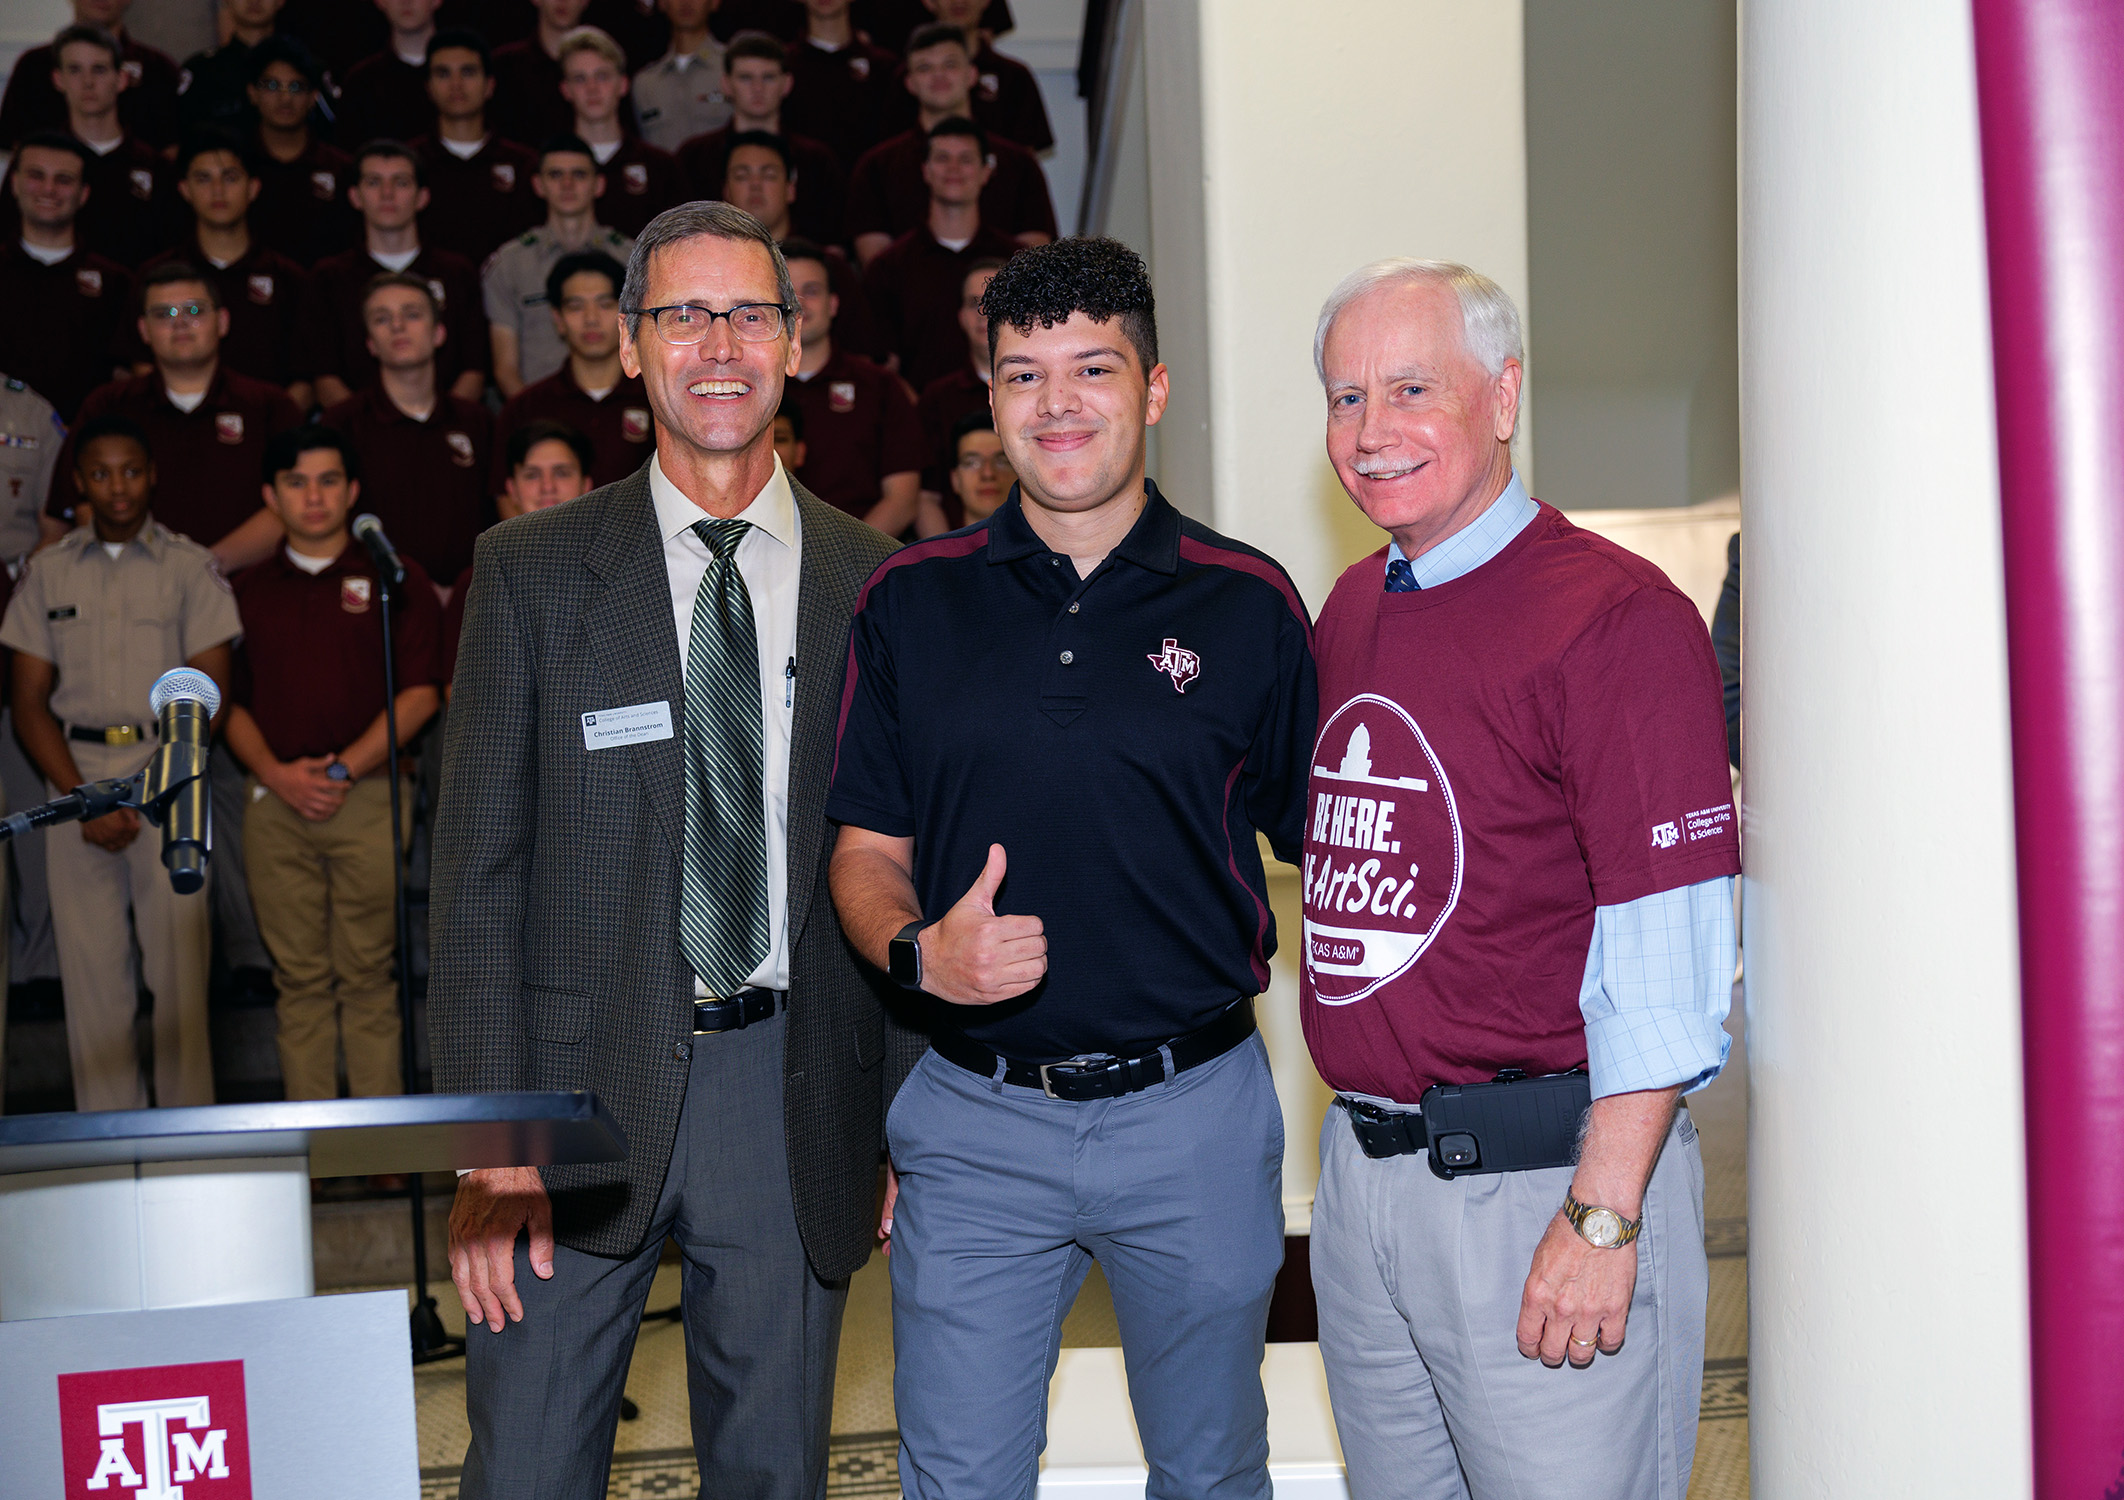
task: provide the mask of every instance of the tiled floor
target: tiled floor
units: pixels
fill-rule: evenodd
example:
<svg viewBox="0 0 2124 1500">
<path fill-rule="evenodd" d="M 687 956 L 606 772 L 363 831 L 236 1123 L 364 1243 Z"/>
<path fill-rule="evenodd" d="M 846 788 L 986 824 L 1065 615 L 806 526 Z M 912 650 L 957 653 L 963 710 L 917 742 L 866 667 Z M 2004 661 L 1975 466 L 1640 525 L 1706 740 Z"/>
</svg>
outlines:
<svg viewBox="0 0 2124 1500">
<path fill-rule="evenodd" d="M 1748 1495 L 1745 1068 L 1736 1014 L 1733 1059 L 1721 1080 L 1691 1100 L 1701 1136 L 1706 1169 L 1707 1248 L 1712 1256 L 1705 1374 L 1697 1460 L 1688 1500 L 1743 1500 Z M 852 1285 L 837 1378 L 828 1492 L 834 1500 L 897 1496 L 888 1286 L 883 1259 L 874 1258 Z M 682 1333 L 674 1322 L 645 1324 L 626 1386 L 641 1415 L 620 1425 L 609 1500 L 693 1495 L 699 1482 L 689 1443 Z M 424 1500 L 455 1500 L 466 1439 L 462 1361 L 448 1361 L 415 1371 Z M 1103 1346 L 1118 1343 L 1110 1299 L 1095 1269 L 1065 1327 L 1066 1346 Z M 677 1268 L 666 1265 L 658 1276 L 648 1305 L 666 1308 L 677 1298 Z M 462 1316 L 445 1284 L 438 1299 L 452 1332 L 461 1332 Z"/>
</svg>

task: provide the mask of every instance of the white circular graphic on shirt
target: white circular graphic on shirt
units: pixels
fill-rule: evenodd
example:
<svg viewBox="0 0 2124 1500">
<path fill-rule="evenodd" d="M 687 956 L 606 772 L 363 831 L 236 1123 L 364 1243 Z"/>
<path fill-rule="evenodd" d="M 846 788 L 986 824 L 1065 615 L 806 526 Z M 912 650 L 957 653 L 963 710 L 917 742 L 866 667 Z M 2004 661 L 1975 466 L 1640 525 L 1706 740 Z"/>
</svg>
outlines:
<svg viewBox="0 0 2124 1500">
<path fill-rule="evenodd" d="M 1323 725 L 1316 742 L 1305 856 L 1304 960 L 1315 997 L 1325 1005 L 1357 1003 L 1410 969 L 1440 932 L 1457 904 L 1463 877 L 1463 837 L 1452 788 L 1442 765 L 1413 718 L 1390 698 L 1362 693 L 1346 701 Z"/>
</svg>

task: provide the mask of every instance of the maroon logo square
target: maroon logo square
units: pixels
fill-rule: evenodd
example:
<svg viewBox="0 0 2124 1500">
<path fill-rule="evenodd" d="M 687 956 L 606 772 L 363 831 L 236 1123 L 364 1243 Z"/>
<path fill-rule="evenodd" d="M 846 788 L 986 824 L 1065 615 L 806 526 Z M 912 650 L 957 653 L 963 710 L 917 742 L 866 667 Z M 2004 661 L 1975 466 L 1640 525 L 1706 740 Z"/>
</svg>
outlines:
<svg viewBox="0 0 2124 1500">
<path fill-rule="evenodd" d="M 243 1361 L 227 1361 L 76 1373 L 57 1376 L 66 1500 L 252 1500 Z"/>
</svg>

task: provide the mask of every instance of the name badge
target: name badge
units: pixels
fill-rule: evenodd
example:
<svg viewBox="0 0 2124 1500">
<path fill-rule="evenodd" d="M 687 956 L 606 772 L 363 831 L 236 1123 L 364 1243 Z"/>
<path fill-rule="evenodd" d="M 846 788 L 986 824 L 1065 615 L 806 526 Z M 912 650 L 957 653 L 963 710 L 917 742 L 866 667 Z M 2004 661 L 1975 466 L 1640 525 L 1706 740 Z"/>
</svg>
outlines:
<svg viewBox="0 0 2124 1500">
<path fill-rule="evenodd" d="M 669 701 L 659 701 L 651 703 L 582 714 L 582 729 L 586 752 L 626 745 L 671 739 L 675 733 Z"/>
</svg>

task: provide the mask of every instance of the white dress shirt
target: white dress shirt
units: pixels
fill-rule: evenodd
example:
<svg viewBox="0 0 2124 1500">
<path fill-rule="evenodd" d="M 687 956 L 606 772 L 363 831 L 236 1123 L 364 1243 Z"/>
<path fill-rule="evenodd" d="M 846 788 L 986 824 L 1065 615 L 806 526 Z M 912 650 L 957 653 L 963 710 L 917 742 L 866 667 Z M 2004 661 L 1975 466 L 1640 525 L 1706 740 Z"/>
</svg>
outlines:
<svg viewBox="0 0 2124 1500">
<path fill-rule="evenodd" d="M 738 518 L 751 524 L 737 548 L 736 563 L 750 597 L 757 641 L 761 698 L 766 872 L 769 904 L 769 951 L 747 981 L 763 988 L 786 990 L 789 985 L 787 866 L 788 795 L 793 683 L 787 669 L 794 660 L 800 577 L 801 528 L 788 475 L 777 457 L 772 477 Z M 683 682 L 696 595 L 713 555 L 691 527 L 708 516 L 665 475 L 658 458 L 650 465 L 650 491 L 663 544 Z M 830 663 L 806 663 L 812 673 L 828 671 Z M 697 994 L 707 994 L 696 980 Z"/>
</svg>

